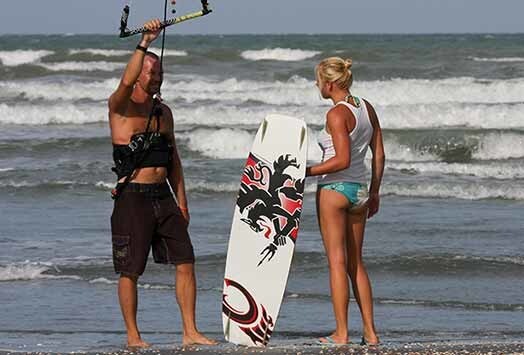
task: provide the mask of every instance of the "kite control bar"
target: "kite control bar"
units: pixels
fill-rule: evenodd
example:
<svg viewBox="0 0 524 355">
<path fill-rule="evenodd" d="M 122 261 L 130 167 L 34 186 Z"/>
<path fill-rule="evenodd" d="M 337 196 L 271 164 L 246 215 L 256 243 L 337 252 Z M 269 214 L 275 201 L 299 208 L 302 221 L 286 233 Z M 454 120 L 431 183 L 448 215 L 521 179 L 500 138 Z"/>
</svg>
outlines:
<svg viewBox="0 0 524 355">
<path fill-rule="evenodd" d="M 161 28 L 163 28 L 183 22 L 204 16 L 212 12 L 212 9 L 209 8 L 209 4 L 207 0 L 201 0 L 202 10 L 166 20 L 161 23 Z M 129 5 L 126 5 L 123 10 L 121 19 L 120 32 L 120 38 L 124 38 L 149 31 L 145 27 L 141 27 L 133 30 L 128 30 L 127 26 L 130 9 Z"/>
</svg>

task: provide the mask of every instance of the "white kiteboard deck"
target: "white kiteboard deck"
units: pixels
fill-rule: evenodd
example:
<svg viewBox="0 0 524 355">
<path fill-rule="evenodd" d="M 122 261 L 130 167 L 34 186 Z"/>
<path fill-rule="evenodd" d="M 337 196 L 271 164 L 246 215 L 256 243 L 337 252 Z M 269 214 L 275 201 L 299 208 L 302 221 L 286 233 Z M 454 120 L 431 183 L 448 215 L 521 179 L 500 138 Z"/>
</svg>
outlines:
<svg viewBox="0 0 524 355">
<path fill-rule="evenodd" d="M 272 334 L 283 298 L 298 232 L 304 190 L 307 153 L 307 128 L 304 121 L 296 118 L 280 115 L 268 115 L 262 123 L 257 133 L 243 173 L 232 224 L 225 272 L 223 298 L 223 329 L 226 340 L 233 343 L 250 346 L 266 346 Z"/>
</svg>

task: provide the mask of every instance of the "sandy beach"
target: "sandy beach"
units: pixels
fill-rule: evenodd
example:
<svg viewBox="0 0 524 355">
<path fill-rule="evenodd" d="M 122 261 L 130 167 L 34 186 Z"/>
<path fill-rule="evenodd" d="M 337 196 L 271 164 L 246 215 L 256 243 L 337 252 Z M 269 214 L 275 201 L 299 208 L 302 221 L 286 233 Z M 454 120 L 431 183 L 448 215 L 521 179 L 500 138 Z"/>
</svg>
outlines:
<svg viewBox="0 0 524 355">
<path fill-rule="evenodd" d="M 343 346 L 298 345 L 270 346 L 266 348 L 250 348 L 228 344 L 220 344 L 214 347 L 196 346 L 165 348 L 154 348 L 138 351 L 125 350 L 90 352 L 70 352 L 70 354 L 105 355 L 163 355 L 186 354 L 210 355 L 219 354 L 265 354 L 269 355 L 286 354 L 306 355 L 313 354 L 386 354 L 469 354 L 488 354 L 492 355 L 499 354 L 524 354 L 524 341 L 500 342 L 480 342 L 474 343 L 446 342 L 412 343 L 400 344 L 384 344 L 378 347 L 367 347 L 354 344 Z M 27 352 L 0 350 L 0 355 L 19 354 L 61 354 L 50 352 Z"/>
</svg>

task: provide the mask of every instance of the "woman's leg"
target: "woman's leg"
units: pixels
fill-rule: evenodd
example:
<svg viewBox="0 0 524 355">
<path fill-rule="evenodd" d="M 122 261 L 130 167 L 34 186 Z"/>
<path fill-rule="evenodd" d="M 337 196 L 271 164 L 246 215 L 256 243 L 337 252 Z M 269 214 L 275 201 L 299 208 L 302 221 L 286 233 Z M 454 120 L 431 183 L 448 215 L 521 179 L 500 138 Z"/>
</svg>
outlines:
<svg viewBox="0 0 524 355">
<path fill-rule="evenodd" d="M 356 213 L 349 213 L 347 223 L 347 233 L 348 237 L 347 244 L 348 266 L 348 273 L 350 277 L 355 298 L 359 306 L 362 317 L 364 337 L 369 344 L 376 344 L 379 340 L 376 334 L 373 317 L 373 304 L 371 283 L 368 276 L 366 268 L 362 260 L 362 248 L 364 237 L 365 227 L 367 215 L 367 208 L 364 208 Z"/>
<path fill-rule="evenodd" d="M 319 224 L 329 264 L 330 282 L 331 293 L 334 312 L 336 323 L 336 330 L 331 336 L 334 342 L 339 343 L 348 343 L 348 320 L 349 282 L 347 273 L 346 258 L 346 232 L 347 210 L 349 203 L 344 195 L 338 192 L 322 188 L 317 191 L 317 211 L 319 220 Z"/>
</svg>

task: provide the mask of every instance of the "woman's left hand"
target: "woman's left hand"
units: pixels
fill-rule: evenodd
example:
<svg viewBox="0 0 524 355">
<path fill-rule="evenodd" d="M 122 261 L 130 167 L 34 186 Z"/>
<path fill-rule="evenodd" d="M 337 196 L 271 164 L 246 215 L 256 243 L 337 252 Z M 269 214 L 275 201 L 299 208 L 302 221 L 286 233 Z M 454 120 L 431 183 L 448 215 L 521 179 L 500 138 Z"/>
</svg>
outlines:
<svg viewBox="0 0 524 355">
<path fill-rule="evenodd" d="M 380 197 L 378 193 L 373 193 L 369 195 L 368 204 L 368 219 L 372 217 L 378 212 L 380 203 Z"/>
</svg>

